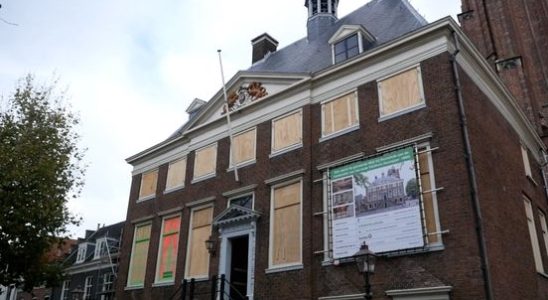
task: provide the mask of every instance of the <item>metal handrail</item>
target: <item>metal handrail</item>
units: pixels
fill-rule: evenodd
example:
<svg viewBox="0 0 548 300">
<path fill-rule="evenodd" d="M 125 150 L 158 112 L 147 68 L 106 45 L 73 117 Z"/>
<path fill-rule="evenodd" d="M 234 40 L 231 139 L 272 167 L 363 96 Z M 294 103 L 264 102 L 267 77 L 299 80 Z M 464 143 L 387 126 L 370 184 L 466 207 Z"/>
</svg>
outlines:
<svg viewBox="0 0 548 300">
<path fill-rule="evenodd" d="M 210 293 L 204 292 L 199 293 L 195 293 L 194 290 L 196 282 L 194 278 L 190 279 L 191 280 L 184 279 L 179 287 L 172 295 L 169 299 L 174 300 L 182 289 L 180 299 L 185 300 L 187 295 L 187 290 L 191 300 L 193 300 L 195 296 L 199 295 L 203 295 L 210 294 L 212 300 L 232 300 L 235 298 L 243 299 L 247 299 L 247 295 L 243 295 L 225 278 L 227 277 L 223 274 L 219 275 L 213 275 L 209 280 L 201 282 L 209 282 L 211 285 Z M 228 289 L 224 288 L 227 284 Z M 232 298 L 230 294 L 234 293 Z"/>
</svg>

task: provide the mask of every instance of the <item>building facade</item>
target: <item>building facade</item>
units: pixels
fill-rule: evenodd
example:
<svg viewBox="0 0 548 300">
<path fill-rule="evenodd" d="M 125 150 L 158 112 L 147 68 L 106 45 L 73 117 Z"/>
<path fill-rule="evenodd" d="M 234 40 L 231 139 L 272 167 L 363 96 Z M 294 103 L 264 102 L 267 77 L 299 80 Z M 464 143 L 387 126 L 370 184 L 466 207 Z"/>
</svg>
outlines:
<svg viewBox="0 0 548 300">
<path fill-rule="evenodd" d="M 127 159 L 134 169 L 121 251 L 116 295 L 117 299 L 171 299 L 191 290 L 202 300 L 221 293 L 233 299 L 364 299 L 363 276 L 358 273 L 353 256 L 364 242 L 379 255 L 375 274 L 371 276 L 373 299 L 548 299 L 548 232 L 545 218 L 548 208 L 541 167 L 545 165 L 546 146 L 514 96 L 483 55 L 450 17 L 428 24 L 406 0 L 374 0 L 339 20 L 336 0 L 308 1 L 304 4 L 308 10 L 307 37 L 277 51 L 278 42 L 267 33 L 253 39 L 253 65 L 228 81 L 226 102 L 222 88 L 210 101 L 195 100 L 188 109 L 191 119 L 166 140 Z M 208 281 L 215 275 L 224 275 L 224 280 Z M 192 288 L 180 282 L 192 280 Z"/>
<path fill-rule="evenodd" d="M 539 0 L 521 2 L 505 0 L 488 1 L 484 0 L 467 0 L 462 2 L 463 13 L 459 15 L 463 30 L 470 37 L 481 53 L 489 62 L 517 100 L 523 110 L 546 144 L 548 135 L 548 99 L 548 55 L 545 50 L 548 46 L 548 3 Z"/>
<path fill-rule="evenodd" d="M 65 278 L 61 285 L 52 289 L 52 294 L 50 299 L 61 300 L 81 299 L 100 300 L 109 300 L 114 299 L 114 294 L 117 272 L 120 240 L 121 240 L 124 222 L 118 223 L 106 226 L 98 226 L 97 230 L 87 230 L 84 238 L 79 238 L 76 246 L 65 261 Z"/>
</svg>

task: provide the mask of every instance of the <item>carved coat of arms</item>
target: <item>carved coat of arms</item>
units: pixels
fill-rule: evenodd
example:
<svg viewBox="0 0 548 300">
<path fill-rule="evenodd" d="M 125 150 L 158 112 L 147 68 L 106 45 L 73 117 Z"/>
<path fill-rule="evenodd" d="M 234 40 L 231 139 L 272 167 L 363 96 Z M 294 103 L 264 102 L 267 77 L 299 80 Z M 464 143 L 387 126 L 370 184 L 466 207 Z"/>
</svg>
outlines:
<svg viewBox="0 0 548 300">
<path fill-rule="evenodd" d="M 237 90 L 231 92 L 228 96 L 228 110 L 233 111 L 252 102 L 260 99 L 268 95 L 265 89 L 260 82 L 252 82 L 245 85 L 240 86 Z M 227 113 L 226 112 L 226 107 L 223 108 L 223 114 Z"/>
</svg>

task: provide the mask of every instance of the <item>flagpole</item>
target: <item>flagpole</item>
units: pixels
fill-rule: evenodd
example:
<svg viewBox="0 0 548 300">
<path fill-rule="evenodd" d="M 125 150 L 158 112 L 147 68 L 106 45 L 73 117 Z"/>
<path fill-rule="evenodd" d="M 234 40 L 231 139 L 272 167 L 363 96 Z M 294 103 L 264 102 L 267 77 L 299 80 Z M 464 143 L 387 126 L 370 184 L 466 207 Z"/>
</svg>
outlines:
<svg viewBox="0 0 548 300">
<path fill-rule="evenodd" d="M 221 53 L 221 49 L 217 49 L 218 54 L 220 67 L 222 83 L 224 99 L 225 103 L 224 106 L 227 112 L 225 113 L 227 121 L 228 133 L 230 140 L 230 163 L 233 164 L 234 171 L 235 181 L 239 182 L 239 177 L 237 165 L 234 161 L 233 140 L 232 128 L 231 127 L 230 109 L 228 105 L 228 100 L 225 82 Z"/>
</svg>

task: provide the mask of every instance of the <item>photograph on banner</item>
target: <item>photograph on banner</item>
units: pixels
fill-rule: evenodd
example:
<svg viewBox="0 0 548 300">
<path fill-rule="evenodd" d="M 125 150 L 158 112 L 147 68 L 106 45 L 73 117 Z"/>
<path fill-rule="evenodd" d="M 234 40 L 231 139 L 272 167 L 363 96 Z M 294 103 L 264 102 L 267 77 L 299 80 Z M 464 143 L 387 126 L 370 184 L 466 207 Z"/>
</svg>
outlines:
<svg viewBox="0 0 548 300">
<path fill-rule="evenodd" d="M 333 258 L 340 258 L 353 256 L 360 248 L 361 243 L 365 242 L 372 251 L 379 253 L 422 247 L 424 243 L 419 194 L 419 189 L 415 167 L 415 157 L 413 148 L 409 147 L 335 168 L 330 171 L 331 187 L 331 208 L 333 227 Z"/>
</svg>

